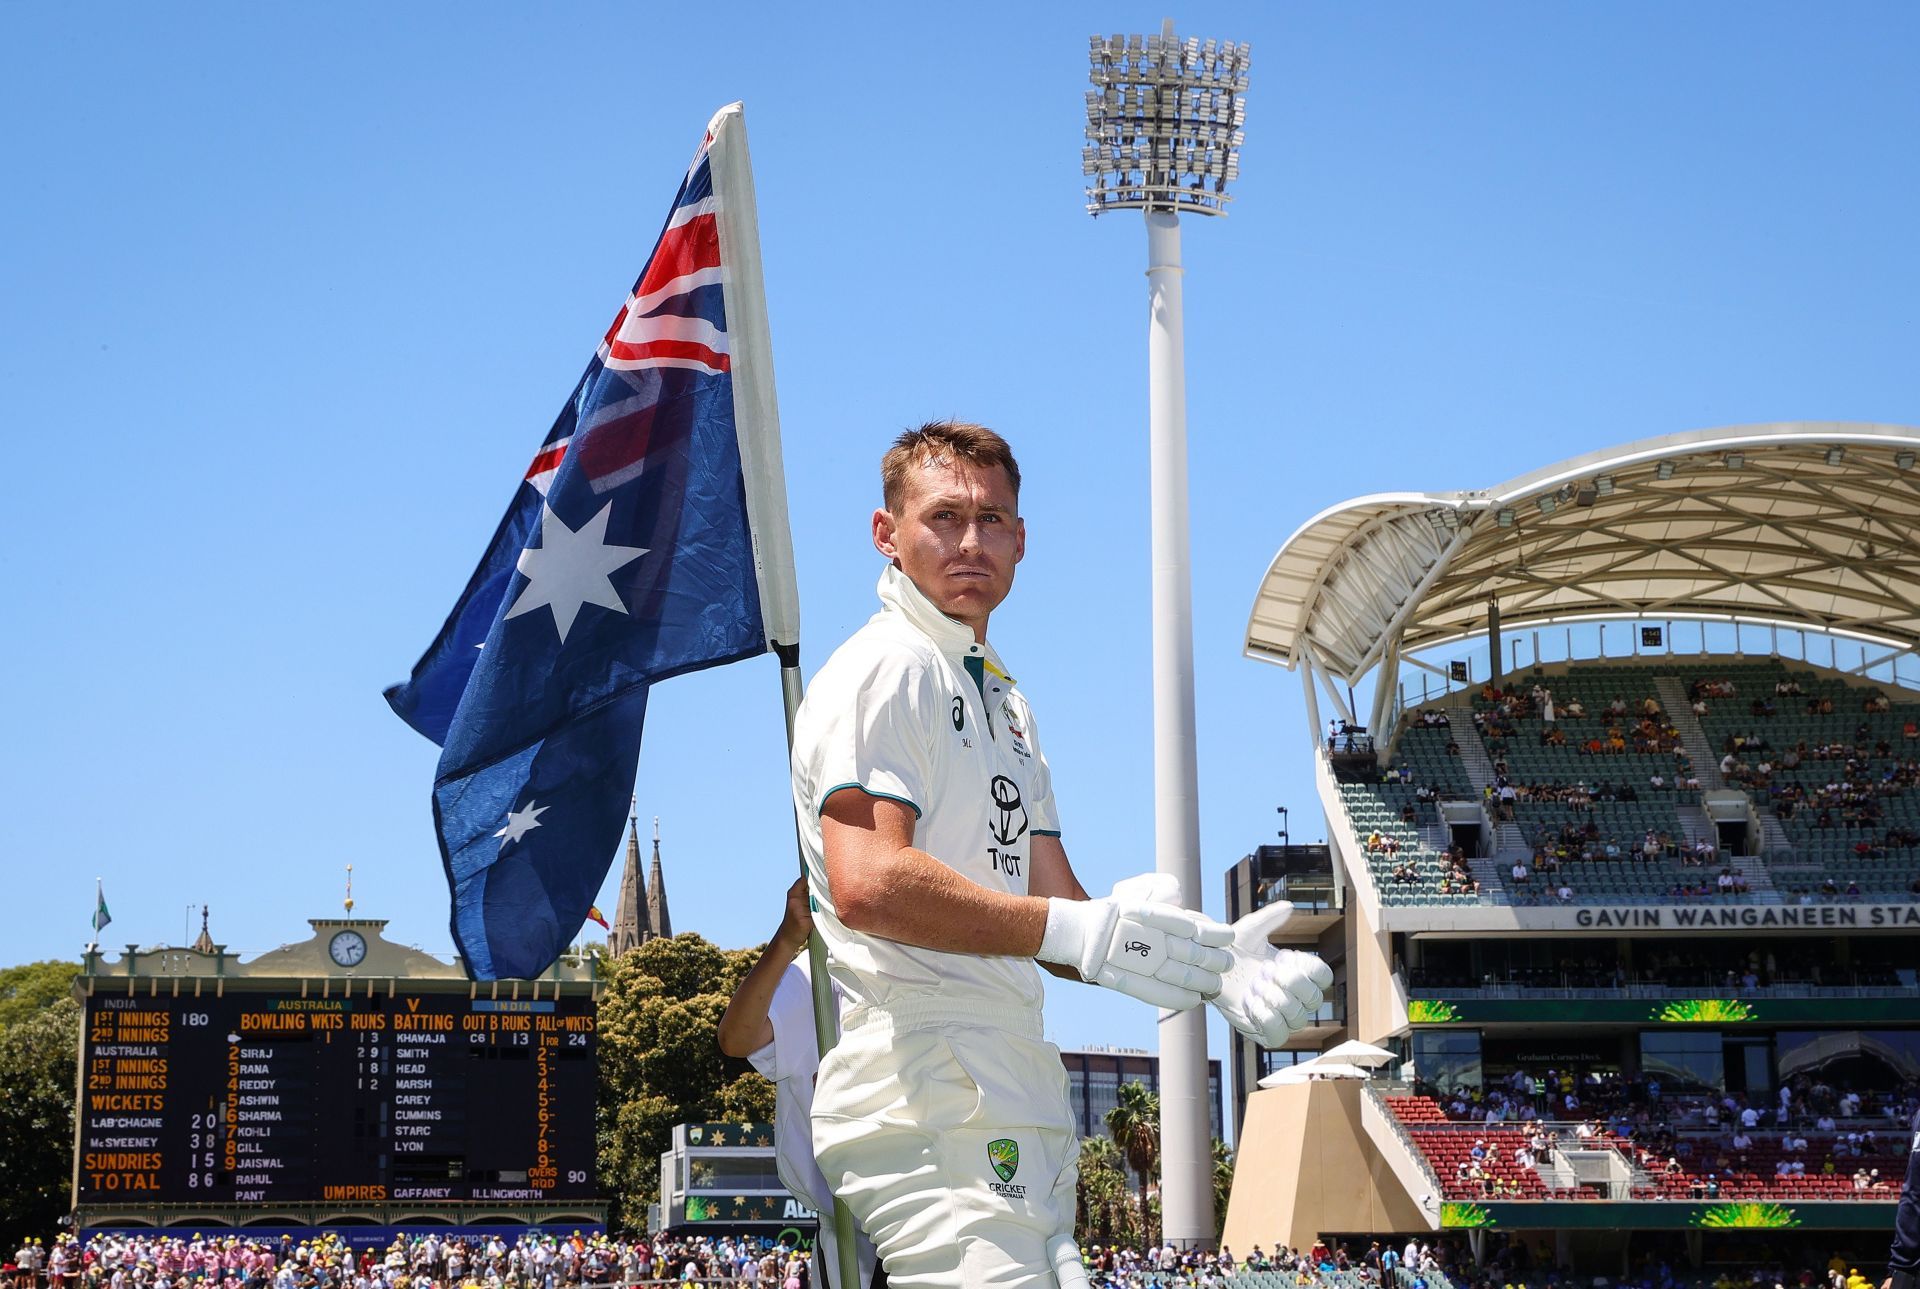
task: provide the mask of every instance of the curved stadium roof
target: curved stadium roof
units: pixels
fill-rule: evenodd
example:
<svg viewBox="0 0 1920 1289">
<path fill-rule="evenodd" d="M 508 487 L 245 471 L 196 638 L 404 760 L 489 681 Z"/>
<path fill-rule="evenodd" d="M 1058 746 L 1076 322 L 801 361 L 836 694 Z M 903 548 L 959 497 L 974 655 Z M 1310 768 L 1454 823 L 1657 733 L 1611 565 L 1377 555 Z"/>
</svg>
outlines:
<svg viewBox="0 0 1920 1289">
<path fill-rule="evenodd" d="M 1280 548 L 1262 580 L 1247 629 L 1246 654 L 1294 668 L 1303 660 L 1352 684 L 1392 651 L 1404 654 L 1484 630 L 1489 597 L 1497 597 L 1503 630 L 1626 617 L 1702 618 L 1778 624 L 1846 634 L 1910 650 L 1920 641 L 1920 428 L 1876 424 L 1793 422 L 1682 433 L 1584 455 L 1481 491 L 1384 493 L 1353 499 L 1315 515 Z"/>
</svg>

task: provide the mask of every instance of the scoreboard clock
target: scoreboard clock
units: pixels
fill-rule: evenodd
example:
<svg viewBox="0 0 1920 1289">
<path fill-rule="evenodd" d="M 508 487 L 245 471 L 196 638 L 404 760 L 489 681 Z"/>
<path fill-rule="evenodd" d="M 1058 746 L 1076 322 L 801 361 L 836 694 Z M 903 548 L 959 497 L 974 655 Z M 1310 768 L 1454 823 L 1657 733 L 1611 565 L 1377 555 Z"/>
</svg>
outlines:
<svg viewBox="0 0 1920 1289">
<path fill-rule="evenodd" d="M 77 1198 L 80 1203 L 296 1203 L 407 1201 L 491 1201 L 522 1203 L 595 1198 L 596 1014 L 589 998 L 513 1001 L 439 995 L 344 999 L 231 993 L 222 998 L 93 997 L 86 1003 Z M 356 965 L 368 950 L 361 934 L 343 930 L 328 941 L 328 953 L 342 966 Z"/>
<path fill-rule="evenodd" d="M 367 941 L 358 931 L 342 930 L 333 936 L 329 943 L 329 955 L 333 962 L 342 967 L 355 967 L 366 957 Z"/>
</svg>

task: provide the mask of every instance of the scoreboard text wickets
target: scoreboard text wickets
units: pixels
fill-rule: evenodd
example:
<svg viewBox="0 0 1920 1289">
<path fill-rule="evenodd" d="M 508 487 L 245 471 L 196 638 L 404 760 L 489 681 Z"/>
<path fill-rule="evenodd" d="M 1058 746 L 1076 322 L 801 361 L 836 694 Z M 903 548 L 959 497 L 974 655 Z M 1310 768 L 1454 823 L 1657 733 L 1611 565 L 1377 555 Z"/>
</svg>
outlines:
<svg viewBox="0 0 1920 1289">
<path fill-rule="evenodd" d="M 224 998 L 93 997 L 85 1006 L 77 1202 L 170 1204 L 455 1201 L 535 1202 L 594 1198 L 596 1017 L 586 998 L 515 1002 L 447 996 L 323 999 L 230 993 Z"/>
</svg>

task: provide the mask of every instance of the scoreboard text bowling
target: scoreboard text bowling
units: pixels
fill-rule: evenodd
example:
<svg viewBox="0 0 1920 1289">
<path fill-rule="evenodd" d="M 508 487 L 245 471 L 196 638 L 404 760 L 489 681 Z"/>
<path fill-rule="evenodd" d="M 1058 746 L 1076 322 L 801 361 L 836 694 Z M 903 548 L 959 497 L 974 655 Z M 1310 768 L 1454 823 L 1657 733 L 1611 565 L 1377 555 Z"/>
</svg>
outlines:
<svg viewBox="0 0 1920 1289">
<path fill-rule="evenodd" d="M 78 1198 L 81 1203 L 208 1204 L 443 1201 L 520 1203 L 591 1198 L 595 1193 L 596 1016 L 589 998 L 511 1001 L 448 995 L 323 998 L 231 992 L 221 998 L 94 996 L 86 1001 L 79 1112 Z"/>
</svg>

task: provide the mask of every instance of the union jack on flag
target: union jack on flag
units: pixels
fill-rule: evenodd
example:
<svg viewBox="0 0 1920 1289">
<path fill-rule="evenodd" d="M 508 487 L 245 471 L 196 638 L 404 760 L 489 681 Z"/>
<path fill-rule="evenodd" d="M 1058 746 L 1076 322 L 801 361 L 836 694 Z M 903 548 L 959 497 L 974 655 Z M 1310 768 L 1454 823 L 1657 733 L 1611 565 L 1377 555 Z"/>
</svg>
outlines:
<svg viewBox="0 0 1920 1289">
<path fill-rule="evenodd" d="M 723 295 L 723 278 L 709 135 L 695 159 L 653 255 L 600 344 L 594 361 L 602 370 L 623 372 L 679 368 L 717 376 L 731 372 Z M 645 391 L 637 388 L 633 399 L 616 400 L 604 411 L 609 421 L 622 423 L 618 444 L 606 442 L 589 468 L 597 492 L 624 483 L 624 473 L 645 459 L 652 406 Z M 544 496 L 576 433 L 563 414 L 529 467 L 525 480 Z"/>
<path fill-rule="evenodd" d="M 729 335 L 729 309 L 759 317 L 757 249 L 739 108 L 716 115 L 680 187 L 653 252 L 527 470 L 477 570 L 409 681 L 386 691 L 396 713 L 443 748 L 433 794 L 442 854 L 453 895 L 453 935 L 473 979 L 527 978 L 542 972 L 577 934 L 612 861 L 633 787 L 648 687 L 659 679 L 765 652 L 773 614 L 763 613 L 763 594 L 778 606 L 790 598 L 791 564 L 768 371 L 737 414 L 735 357 Z M 722 248 L 751 257 L 753 289 L 744 289 Z M 717 167 L 717 153 L 739 149 Z"/>
</svg>

